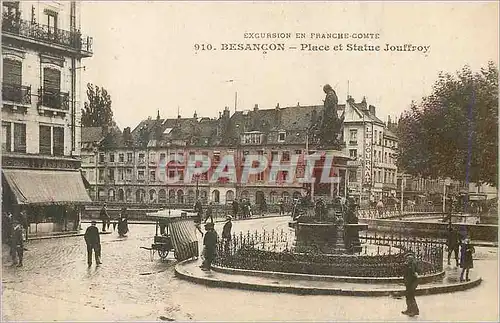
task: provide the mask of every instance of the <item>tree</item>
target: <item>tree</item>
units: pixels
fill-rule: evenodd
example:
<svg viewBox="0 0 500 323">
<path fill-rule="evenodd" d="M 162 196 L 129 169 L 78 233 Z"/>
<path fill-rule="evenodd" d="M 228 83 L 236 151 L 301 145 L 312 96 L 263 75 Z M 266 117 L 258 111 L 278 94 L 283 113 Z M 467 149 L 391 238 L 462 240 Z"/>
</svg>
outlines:
<svg viewBox="0 0 500 323">
<path fill-rule="evenodd" d="M 88 82 L 87 87 L 87 96 L 88 102 L 84 102 L 84 107 L 82 110 L 82 126 L 88 127 L 111 126 L 113 123 L 113 113 L 111 109 L 111 105 L 112 103 L 111 98 L 106 89 L 94 85 Z"/>
<path fill-rule="evenodd" d="M 498 144 L 498 68 L 492 61 L 487 66 L 474 74 L 467 65 L 454 76 L 450 74 L 440 73 L 438 79 L 434 85 L 432 94 L 424 98 L 420 105 L 413 103 L 409 111 L 404 113 L 398 124 L 399 146 L 398 166 L 410 174 L 430 178 L 448 177 L 470 183 L 487 183 L 497 187 L 498 183 L 497 172 Z"/>
</svg>

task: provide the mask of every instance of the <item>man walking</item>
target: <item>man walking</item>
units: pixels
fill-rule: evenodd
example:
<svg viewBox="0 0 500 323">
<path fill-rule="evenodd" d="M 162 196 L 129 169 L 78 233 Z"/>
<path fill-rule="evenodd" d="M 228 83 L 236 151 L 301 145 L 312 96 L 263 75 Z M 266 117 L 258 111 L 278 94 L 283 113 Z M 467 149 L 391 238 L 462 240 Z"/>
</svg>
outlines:
<svg viewBox="0 0 500 323">
<path fill-rule="evenodd" d="M 233 216 L 229 215 L 227 217 L 227 222 L 224 224 L 222 232 L 222 238 L 224 242 L 224 251 L 226 254 L 229 250 L 231 239 L 232 221 L 231 223 L 232 217 Z"/>
<path fill-rule="evenodd" d="M 447 264 L 450 265 L 451 263 L 451 257 L 452 253 L 454 253 L 455 261 L 457 268 L 459 264 L 459 255 L 458 257 L 459 252 L 460 238 L 458 231 L 451 226 L 449 226 L 448 231 L 447 243 L 448 259 Z"/>
<path fill-rule="evenodd" d="M 87 228 L 84 237 L 87 247 L 87 261 L 89 268 L 92 264 L 92 250 L 95 254 L 96 265 L 101 265 L 101 250 L 100 237 L 98 229 L 96 225 L 96 221 L 92 221 L 91 226 Z"/>
<path fill-rule="evenodd" d="M 205 226 L 206 232 L 204 238 L 204 260 L 201 266 L 202 270 L 207 271 L 211 270 L 211 265 L 216 256 L 217 240 L 217 234 L 214 228 L 214 223 L 206 223 Z"/>
<path fill-rule="evenodd" d="M 11 240 L 11 251 L 10 251 L 12 258 L 13 262 L 13 266 L 17 264 L 17 267 L 22 267 L 23 265 L 23 257 L 24 247 L 23 230 L 22 225 L 19 223 L 14 223 L 14 225 Z"/>
<path fill-rule="evenodd" d="M 105 202 L 100 212 L 100 218 L 102 221 L 102 231 L 105 232 L 106 232 L 106 228 L 109 228 L 110 224 L 110 217 L 107 211 L 107 208 Z"/>
<path fill-rule="evenodd" d="M 213 209 L 212 202 L 209 202 L 209 204 L 206 210 L 206 216 L 204 222 L 205 223 L 207 223 L 209 217 L 212 223 L 214 222 L 213 217 Z"/>
<path fill-rule="evenodd" d="M 233 215 L 235 218 L 238 218 L 238 213 L 239 207 L 238 202 L 235 198 L 232 203 L 232 207 Z"/>
<path fill-rule="evenodd" d="M 404 270 L 404 281 L 406 289 L 405 293 L 407 308 L 404 312 L 403 310 L 402 313 L 411 317 L 419 315 L 419 309 L 417 304 L 415 298 L 416 289 L 418 285 L 417 268 L 417 264 L 414 253 L 409 251 L 406 255 L 406 262 Z"/>
</svg>

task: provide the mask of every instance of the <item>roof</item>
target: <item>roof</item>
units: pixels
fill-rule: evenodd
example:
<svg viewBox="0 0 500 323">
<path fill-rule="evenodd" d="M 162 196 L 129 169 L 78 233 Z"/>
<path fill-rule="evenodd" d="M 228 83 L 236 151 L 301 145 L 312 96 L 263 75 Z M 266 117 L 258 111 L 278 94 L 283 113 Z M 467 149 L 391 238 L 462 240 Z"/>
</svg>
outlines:
<svg viewBox="0 0 500 323">
<path fill-rule="evenodd" d="M 101 127 L 82 127 L 81 130 L 81 142 L 84 143 L 97 143 L 101 141 L 104 138 L 103 133 L 103 128 Z"/>
<path fill-rule="evenodd" d="M 80 170 L 72 171 L 38 170 L 16 169 L 3 169 L 2 173 L 16 199 L 18 204 L 63 204 L 86 203 L 91 202 L 84 185 Z"/>
<path fill-rule="evenodd" d="M 384 137 L 386 136 L 391 138 L 398 139 L 397 135 L 392 132 L 391 130 L 387 129 L 385 129 L 384 132 Z"/>
</svg>

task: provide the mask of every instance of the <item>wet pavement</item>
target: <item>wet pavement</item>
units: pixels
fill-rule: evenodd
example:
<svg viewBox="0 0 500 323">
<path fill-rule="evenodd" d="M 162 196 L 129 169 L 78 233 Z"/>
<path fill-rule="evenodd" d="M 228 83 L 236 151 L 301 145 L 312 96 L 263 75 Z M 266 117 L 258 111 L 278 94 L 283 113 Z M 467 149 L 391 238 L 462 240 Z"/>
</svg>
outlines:
<svg viewBox="0 0 500 323">
<path fill-rule="evenodd" d="M 86 262 L 86 250 L 83 236 L 34 241 L 26 243 L 25 266 L 21 268 L 11 267 L 7 248 L 3 247 L 2 300 L 2 320 L 7 321 L 116 321 L 120 320 L 135 321 L 158 321 L 173 320 L 190 321 L 279 321 L 374 320 L 399 321 L 403 320 L 476 321 L 498 321 L 498 271 L 497 248 L 477 248 L 477 259 L 473 270 L 479 272 L 483 280 L 482 285 L 467 291 L 417 297 L 422 315 L 410 319 L 400 313 L 404 306 L 404 300 L 390 297 L 308 296 L 281 293 L 259 292 L 209 287 L 188 282 L 174 277 L 174 266 L 176 262 L 171 253 L 164 263 L 157 258 L 151 261 L 149 252 L 139 247 L 150 247 L 154 233 L 154 226 L 131 224 L 128 237 L 120 239 L 116 233 L 102 236 L 103 262 L 102 266 L 88 268 Z M 232 231 L 291 230 L 287 227 L 289 217 L 234 221 Z M 220 234 L 223 223 L 216 223 L 216 229 Z"/>
</svg>

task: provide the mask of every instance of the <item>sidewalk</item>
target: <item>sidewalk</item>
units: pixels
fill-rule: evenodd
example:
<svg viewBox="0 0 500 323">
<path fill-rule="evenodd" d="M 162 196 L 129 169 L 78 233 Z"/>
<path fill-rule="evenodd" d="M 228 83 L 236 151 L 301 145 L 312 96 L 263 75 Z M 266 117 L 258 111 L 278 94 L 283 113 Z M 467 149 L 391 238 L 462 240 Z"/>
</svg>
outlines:
<svg viewBox="0 0 500 323">
<path fill-rule="evenodd" d="M 233 217 L 232 221 L 234 222 L 251 220 L 268 218 L 283 217 L 290 217 L 290 215 L 289 214 L 285 215 L 280 215 L 276 213 L 270 213 L 262 216 L 260 215 L 255 215 L 251 217 L 243 219 L 235 218 Z M 130 224 L 152 225 L 153 225 L 157 222 L 150 220 L 128 220 L 129 225 Z M 83 219 L 82 218 L 81 223 L 91 223 L 91 221 L 97 221 L 97 223 L 99 223 L 103 220 L 97 219 Z M 215 223 L 219 223 L 227 221 L 225 217 L 217 217 L 214 221 Z"/>
<path fill-rule="evenodd" d="M 257 271 L 241 270 L 233 270 L 234 273 L 225 273 L 214 268 L 210 271 L 202 271 L 199 267 L 201 260 L 187 260 L 176 264 L 175 269 L 175 274 L 182 279 L 209 286 L 271 292 L 292 293 L 304 295 L 335 295 L 358 296 L 389 296 L 400 297 L 404 295 L 405 288 L 403 284 L 393 283 L 358 283 L 330 280 L 312 279 L 311 274 L 306 277 L 298 277 L 294 274 L 278 273 L 261 273 Z M 477 286 L 482 282 L 482 278 L 471 272 L 471 280 L 467 282 L 458 282 L 458 270 L 451 268 L 446 268 L 446 273 L 443 279 L 435 282 L 419 285 L 416 291 L 417 295 L 424 295 L 446 293 L 466 290 Z"/>
<path fill-rule="evenodd" d="M 83 236 L 85 232 L 82 230 L 78 231 L 69 231 L 63 232 L 49 233 L 37 235 L 28 235 L 28 241 L 37 240 L 51 239 L 58 238 L 72 237 L 79 236 Z M 111 232 L 100 232 L 101 235 L 111 234 Z"/>
</svg>

